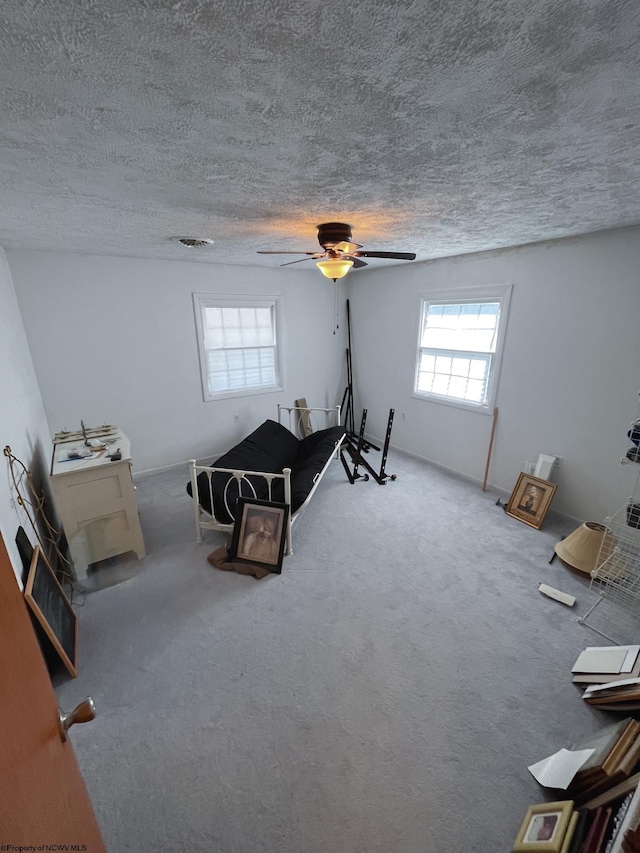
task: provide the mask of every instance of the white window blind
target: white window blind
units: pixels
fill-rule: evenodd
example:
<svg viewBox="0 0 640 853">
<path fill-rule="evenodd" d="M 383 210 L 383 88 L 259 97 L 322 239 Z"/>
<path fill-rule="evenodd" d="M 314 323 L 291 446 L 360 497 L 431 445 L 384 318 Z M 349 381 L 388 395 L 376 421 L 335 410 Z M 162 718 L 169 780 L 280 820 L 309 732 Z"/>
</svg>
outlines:
<svg viewBox="0 0 640 853">
<path fill-rule="evenodd" d="M 276 326 L 276 300 L 262 302 L 224 301 L 211 296 L 194 294 L 200 353 L 204 400 L 213 399 L 217 397 L 279 389 L 279 377 Z"/>
<path fill-rule="evenodd" d="M 416 369 L 415 395 L 477 409 L 490 410 L 495 396 L 510 287 L 501 296 L 452 299 L 423 299 L 422 304 L 420 337 Z"/>
</svg>

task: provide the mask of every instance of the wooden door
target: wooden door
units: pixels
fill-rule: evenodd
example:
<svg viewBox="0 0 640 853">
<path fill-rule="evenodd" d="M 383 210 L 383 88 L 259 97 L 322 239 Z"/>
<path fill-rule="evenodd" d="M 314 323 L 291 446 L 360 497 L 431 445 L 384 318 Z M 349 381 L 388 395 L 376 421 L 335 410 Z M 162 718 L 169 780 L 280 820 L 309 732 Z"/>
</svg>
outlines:
<svg viewBox="0 0 640 853">
<path fill-rule="evenodd" d="M 3 541 L 0 534 L 0 816 L 1 844 L 28 849 L 62 849 L 104 853 L 105 848 L 71 744 L 73 729 L 68 740 L 63 743 L 58 726 L 58 707 L 53 687 Z"/>
</svg>

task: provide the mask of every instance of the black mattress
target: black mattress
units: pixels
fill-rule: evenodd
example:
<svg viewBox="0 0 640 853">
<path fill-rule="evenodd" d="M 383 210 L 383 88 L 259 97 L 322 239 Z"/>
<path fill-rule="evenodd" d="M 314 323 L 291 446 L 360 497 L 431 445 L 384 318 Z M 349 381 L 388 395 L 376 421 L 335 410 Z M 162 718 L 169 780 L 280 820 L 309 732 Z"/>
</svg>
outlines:
<svg viewBox="0 0 640 853">
<path fill-rule="evenodd" d="M 314 479 L 322 470 L 345 431 L 344 427 L 333 427 L 313 433 L 300 441 L 284 426 L 269 419 L 227 453 L 210 463 L 210 467 L 218 467 L 246 471 L 262 471 L 270 473 L 281 473 L 285 467 L 291 468 L 291 508 L 294 513 L 305 501 L 314 485 Z M 224 498 L 224 491 L 231 474 L 214 473 L 211 478 L 215 513 L 212 512 L 207 472 L 202 472 L 197 476 L 199 505 L 221 523 L 232 523 L 234 519 L 226 509 Z M 267 483 L 262 477 L 248 476 L 258 499 L 269 500 Z M 280 479 L 273 481 L 271 500 L 284 502 L 284 482 Z M 237 482 L 234 478 L 227 491 L 227 503 L 232 509 L 239 494 Z M 255 497 L 245 482 L 242 492 L 243 497 Z M 192 496 L 191 481 L 187 486 L 187 492 Z"/>
</svg>

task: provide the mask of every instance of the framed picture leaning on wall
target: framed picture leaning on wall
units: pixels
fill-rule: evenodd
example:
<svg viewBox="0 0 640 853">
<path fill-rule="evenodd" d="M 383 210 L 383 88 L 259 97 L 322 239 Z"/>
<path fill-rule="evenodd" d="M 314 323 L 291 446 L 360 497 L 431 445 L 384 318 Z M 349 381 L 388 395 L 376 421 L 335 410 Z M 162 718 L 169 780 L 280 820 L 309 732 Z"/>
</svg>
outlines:
<svg viewBox="0 0 640 853">
<path fill-rule="evenodd" d="M 547 481 L 522 472 L 519 477 L 505 510 L 507 514 L 537 529 L 541 527 L 557 488 L 556 484 Z"/>
</svg>

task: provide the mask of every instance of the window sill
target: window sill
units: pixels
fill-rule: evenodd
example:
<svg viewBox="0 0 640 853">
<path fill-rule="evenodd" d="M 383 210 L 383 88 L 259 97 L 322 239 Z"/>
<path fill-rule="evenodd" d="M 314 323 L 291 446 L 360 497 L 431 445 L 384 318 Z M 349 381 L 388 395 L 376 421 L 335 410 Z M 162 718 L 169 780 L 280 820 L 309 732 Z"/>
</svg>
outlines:
<svg viewBox="0 0 640 853">
<path fill-rule="evenodd" d="M 413 392 L 411 396 L 420 400 L 437 404 L 440 404 L 486 415 L 493 415 L 493 407 L 486 404 L 476 404 L 437 395 Z"/>
<path fill-rule="evenodd" d="M 268 387 L 263 387 L 247 389 L 241 389 L 233 391 L 221 392 L 221 393 L 204 397 L 204 402 L 213 402 L 225 399 L 230 399 L 257 395 L 261 394 L 280 393 L 284 391 L 283 386 L 270 386 Z"/>
</svg>

